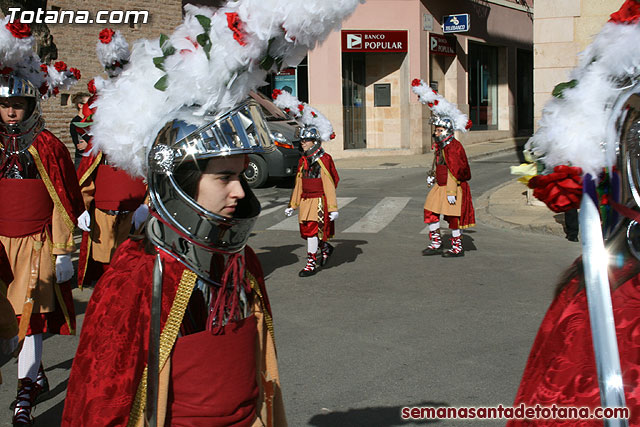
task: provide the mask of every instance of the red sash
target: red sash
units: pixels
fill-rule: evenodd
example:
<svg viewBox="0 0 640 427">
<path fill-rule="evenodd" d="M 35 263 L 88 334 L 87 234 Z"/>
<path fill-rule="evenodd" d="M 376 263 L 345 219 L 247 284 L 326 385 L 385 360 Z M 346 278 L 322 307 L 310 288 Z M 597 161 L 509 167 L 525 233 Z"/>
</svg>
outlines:
<svg viewBox="0 0 640 427">
<path fill-rule="evenodd" d="M 47 225 L 51 223 L 54 205 L 44 183 L 41 179 L 0 179 L 0 235 L 14 238 L 27 236 L 42 232 Z"/>
<path fill-rule="evenodd" d="M 141 178 L 134 178 L 127 174 L 124 170 L 116 169 L 108 165 L 100 164 L 96 173 L 95 184 L 96 189 L 94 197 L 96 208 L 103 210 L 134 211 L 144 201 L 146 194 L 146 187 Z"/>
<path fill-rule="evenodd" d="M 324 193 L 323 185 L 321 178 L 302 178 L 302 198 L 310 198 L 321 197 Z"/>
<path fill-rule="evenodd" d="M 230 426 L 238 427 L 251 426 L 255 420 L 259 391 L 256 379 L 256 351 L 257 329 L 255 316 L 251 316 L 240 321 L 227 325 L 223 334 L 212 335 L 210 331 L 204 331 L 178 338 L 174 347 L 171 363 L 171 374 L 167 417 L 166 424 L 172 426 L 207 427 Z"/>
<path fill-rule="evenodd" d="M 436 183 L 440 186 L 445 186 L 447 182 L 448 174 L 448 169 L 446 165 L 442 164 L 437 164 L 436 167 Z"/>
</svg>

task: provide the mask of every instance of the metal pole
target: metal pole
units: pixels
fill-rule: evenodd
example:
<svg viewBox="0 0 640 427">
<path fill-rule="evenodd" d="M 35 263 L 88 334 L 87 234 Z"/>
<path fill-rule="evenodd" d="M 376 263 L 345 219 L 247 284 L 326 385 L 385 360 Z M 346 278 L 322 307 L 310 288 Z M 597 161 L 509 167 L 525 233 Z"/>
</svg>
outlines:
<svg viewBox="0 0 640 427">
<path fill-rule="evenodd" d="M 159 354 L 161 319 L 162 289 L 163 266 L 159 252 L 155 260 L 153 272 L 153 277 L 151 305 L 149 341 L 148 360 L 147 383 L 147 391 L 146 414 L 145 413 L 146 424 L 150 427 L 157 427 L 157 408 L 158 394 L 159 372 Z"/>
<path fill-rule="evenodd" d="M 589 313 L 601 399 L 602 408 L 622 408 L 626 406 L 620 364 L 607 268 L 609 257 L 604 245 L 599 212 L 594 202 L 589 195 L 585 193 L 582 198 L 579 215 L 586 289 Z M 628 426 L 628 419 L 605 419 L 603 424 L 607 427 L 619 427 Z"/>
</svg>

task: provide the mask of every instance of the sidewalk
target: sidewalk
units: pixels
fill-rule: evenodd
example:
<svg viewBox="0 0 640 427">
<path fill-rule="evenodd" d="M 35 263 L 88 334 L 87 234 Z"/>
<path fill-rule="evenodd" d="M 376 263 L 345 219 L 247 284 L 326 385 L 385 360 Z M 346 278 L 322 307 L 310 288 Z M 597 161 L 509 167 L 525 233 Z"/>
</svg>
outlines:
<svg viewBox="0 0 640 427">
<path fill-rule="evenodd" d="M 503 228 L 512 229 L 529 232 L 550 234 L 565 237 L 563 225 L 564 216 L 553 212 L 540 202 L 532 198 L 527 200 L 527 186 L 514 179 L 495 188 L 478 197 L 474 202 L 477 222 Z M 433 161 L 433 153 L 413 155 L 384 154 L 382 149 L 380 156 L 364 156 L 355 158 L 335 159 L 337 169 L 378 169 L 427 167 Z M 464 147 L 469 160 L 475 160 L 496 154 L 515 150 L 526 143 L 527 138 L 511 138 L 501 140 L 472 144 Z"/>
</svg>

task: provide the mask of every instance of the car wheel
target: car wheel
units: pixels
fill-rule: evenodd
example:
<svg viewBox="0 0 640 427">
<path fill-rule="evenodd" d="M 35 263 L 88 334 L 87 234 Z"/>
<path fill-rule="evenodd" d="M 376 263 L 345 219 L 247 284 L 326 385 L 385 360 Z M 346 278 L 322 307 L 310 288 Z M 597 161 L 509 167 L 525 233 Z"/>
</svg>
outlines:
<svg viewBox="0 0 640 427">
<path fill-rule="evenodd" d="M 249 155 L 249 160 L 248 165 L 246 169 L 243 174 L 247 182 L 251 188 L 257 188 L 262 186 L 266 183 L 268 176 L 268 172 L 267 165 L 264 159 L 259 156 L 255 155 Z"/>
</svg>

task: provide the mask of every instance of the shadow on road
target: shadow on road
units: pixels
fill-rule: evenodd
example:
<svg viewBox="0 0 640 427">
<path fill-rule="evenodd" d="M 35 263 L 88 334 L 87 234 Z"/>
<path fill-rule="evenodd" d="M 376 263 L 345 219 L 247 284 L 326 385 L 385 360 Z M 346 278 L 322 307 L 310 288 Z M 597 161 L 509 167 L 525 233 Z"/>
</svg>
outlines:
<svg viewBox="0 0 640 427">
<path fill-rule="evenodd" d="M 36 420 L 35 425 L 48 425 L 50 426 L 59 425 L 62 418 L 63 411 L 64 407 L 64 401 L 62 401 L 57 404 L 44 412 L 36 416 Z M 64 386 L 66 390 L 66 381 Z"/>
<path fill-rule="evenodd" d="M 401 411 L 404 406 L 389 406 L 387 407 L 375 407 L 352 409 L 342 412 L 334 412 L 314 415 L 308 422 L 311 426 L 324 427 L 387 427 L 409 425 L 408 420 L 401 420 Z M 419 403 L 407 405 L 409 407 L 436 407 L 449 406 L 448 403 L 424 401 Z M 437 423 L 439 420 L 419 420 L 420 424 Z"/>
<path fill-rule="evenodd" d="M 263 272 L 265 277 L 269 275 L 274 271 L 279 268 L 294 264 L 299 262 L 298 256 L 292 253 L 297 249 L 303 246 L 302 244 L 292 244 L 294 245 L 275 246 L 261 247 L 260 250 L 269 251 L 258 253 L 257 255 L 263 268 Z"/>
<path fill-rule="evenodd" d="M 368 244 L 368 241 L 360 240 L 350 240 L 339 239 L 329 241 L 336 247 L 326 266 L 322 269 L 328 269 L 342 265 L 342 264 L 354 262 L 364 251 L 358 246 Z"/>
</svg>

